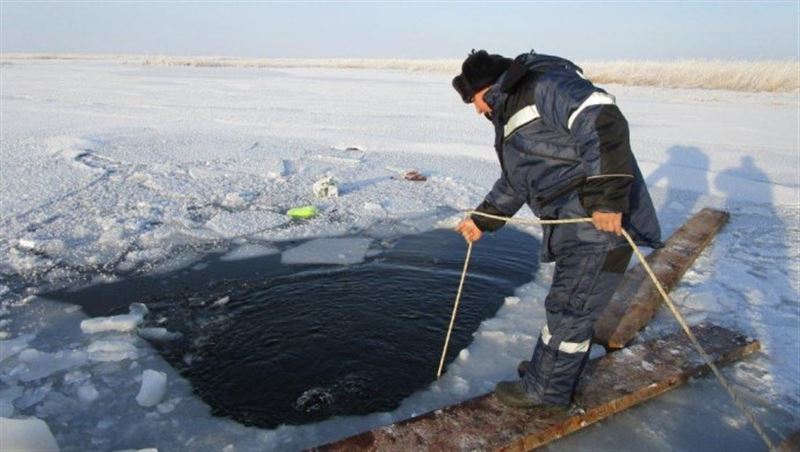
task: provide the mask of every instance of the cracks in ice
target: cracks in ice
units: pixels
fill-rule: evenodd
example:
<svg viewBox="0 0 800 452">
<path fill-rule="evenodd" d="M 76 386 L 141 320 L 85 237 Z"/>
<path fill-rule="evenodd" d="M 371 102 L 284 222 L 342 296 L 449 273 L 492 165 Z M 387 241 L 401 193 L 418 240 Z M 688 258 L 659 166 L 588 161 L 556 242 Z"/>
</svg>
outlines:
<svg viewBox="0 0 800 452">
<path fill-rule="evenodd" d="M 124 151 L 124 141 L 62 137 L 49 144 L 53 158 L 70 162 L 74 168 L 96 174 L 88 183 L 6 220 L 2 226 L 8 233 L 7 238 L 0 238 L 0 278 L 35 286 L 87 278 L 91 275 L 109 278 L 116 275 L 146 272 L 186 253 L 199 253 L 236 239 L 256 243 L 268 235 L 278 240 L 302 237 L 359 233 L 373 225 L 389 222 L 407 232 L 419 232 L 458 210 L 449 198 L 477 190 L 469 184 L 459 184 L 450 179 L 430 180 L 423 184 L 394 179 L 385 162 L 359 147 L 309 148 L 289 158 L 260 157 L 264 146 L 257 140 L 242 150 L 254 156 L 190 161 L 137 163 L 109 157 L 100 153 L 105 149 Z M 324 200 L 314 199 L 310 186 L 318 177 L 334 174 L 342 189 L 340 198 Z M 316 218 L 301 222 L 284 217 L 289 208 L 312 203 L 321 210 Z"/>
</svg>

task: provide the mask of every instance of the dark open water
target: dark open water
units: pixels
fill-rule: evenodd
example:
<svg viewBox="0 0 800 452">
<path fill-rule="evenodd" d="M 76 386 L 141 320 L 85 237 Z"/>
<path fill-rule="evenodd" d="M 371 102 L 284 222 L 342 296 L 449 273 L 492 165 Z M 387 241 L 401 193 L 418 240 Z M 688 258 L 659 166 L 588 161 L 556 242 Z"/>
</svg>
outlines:
<svg viewBox="0 0 800 452">
<path fill-rule="evenodd" d="M 362 263 L 350 265 L 281 265 L 279 255 L 223 262 L 218 254 L 207 256 L 195 270 L 186 270 L 47 294 L 48 298 L 80 304 L 90 317 L 125 313 L 130 302 L 145 302 L 151 310 L 143 326 L 158 326 L 183 335 L 177 340 L 152 342 L 162 355 L 191 382 L 197 394 L 211 406 L 215 414 L 264 428 L 317 421 L 333 415 L 356 415 L 394 409 L 401 400 L 434 380 L 466 250 L 462 237 L 450 230 L 436 230 L 421 234 L 373 241 L 370 256 Z M 448 364 L 470 341 L 481 320 L 492 317 L 513 289 L 531 280 L 538 264 L 538 240 L 513 228 L 506 228 L 476 243 L 447 357 Z M 283 250 L 302 242 L 274 243 Z M 214 302 L 229 296 L 225 305 Z"/>
</svg>

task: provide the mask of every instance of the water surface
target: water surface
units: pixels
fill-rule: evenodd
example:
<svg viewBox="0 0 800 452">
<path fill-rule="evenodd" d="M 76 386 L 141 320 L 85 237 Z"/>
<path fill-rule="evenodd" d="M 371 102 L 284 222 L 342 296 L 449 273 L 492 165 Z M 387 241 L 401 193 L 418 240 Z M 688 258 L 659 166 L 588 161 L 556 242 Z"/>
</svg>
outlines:
<svg viewBox="0 0 800 452">
<path fill-rule="evenodd" d="M 143 326 L 160 327 L 182 334 L 179 339 L 152 343 L 187 380 L 218 416 L 228 416 L 240 422 L 265 428 L 318 421 L 333 415 L 356 415 L 393 410 L 401 400 L 434 381 L 466 250 L 463 238 L 449 230 L 435 230 L 421 234 L 388 239 L 374 239 L 364 262 L 348 265 L 282 265 L 280 254 L 230 262 L 221 260 L 219 255 L 209 255 L 191 269 L 48 294 L 48 297 L 80 304 L 89 315 L 101 316 L 125 312 L 131 302 L 145 302 L 151 310 Z M 538 240 L 514 228 L 507 228 L 486 237 L 475 245 L 447 360 L 448 364 L 468 344 L 481 321 L 493 316 L 504 300 L 517 287 L 531 280 L 538 262 Z M 272 244 L 282 251 L 298 245 L 301 241 Z"/>
</svg>

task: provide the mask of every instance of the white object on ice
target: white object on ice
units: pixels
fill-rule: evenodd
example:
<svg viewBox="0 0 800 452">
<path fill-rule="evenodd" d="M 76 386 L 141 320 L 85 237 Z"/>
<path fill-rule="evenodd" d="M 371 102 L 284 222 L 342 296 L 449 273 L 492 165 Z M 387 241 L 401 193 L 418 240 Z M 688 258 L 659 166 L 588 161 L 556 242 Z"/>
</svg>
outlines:
<svg viewBox="0 0 800 452">
<path fill-rule="evenodd" d="M 321 198 L 338 197 L 338 188 L 335 180 L 330 176 L 326 176 L 313 184 L 313 191 L 316 197 Z"/>
<path fill-rule="evenodd" d="M 294 248 L 289 249 L 284 252 L 281 257 L 282 264 L 353 264 L 362 262 L 372 240 L 368 238 L 338 238 L 336 239 L 315 239 L 302 244 Z"/>
<path fill-rule="evenodd" d="M 0 431 L 2 431 L 2 450 L 15 451 L 58 452 L 59 448 L 52 433 L 46 423 L 40 419 L 36 418 L 20 419 L 12 419 L 0 417 Z"/>
<path fill-rule="evenodd" d="M 167 378 L 166 373 L 149 369 L 146 369 L 142 375 L 142 381 L 139 393 L 136 397 L 137 403 L 142 406 L 149 407 L 159 404 L 163 398 L 166 392 Z"/>
<path fill-rule="evenodd" d="M 129 308 L 129 313 L 121 315 L 106 317 L 101 317 L 83 320 L 80 325 L 83 332 L 89 334 L 108 331 L 115 331 L 128 332 L 134 330 L 142 321 L 148 310 L 144 304 L 138 303 L 134 303 Z"/>
</svg>

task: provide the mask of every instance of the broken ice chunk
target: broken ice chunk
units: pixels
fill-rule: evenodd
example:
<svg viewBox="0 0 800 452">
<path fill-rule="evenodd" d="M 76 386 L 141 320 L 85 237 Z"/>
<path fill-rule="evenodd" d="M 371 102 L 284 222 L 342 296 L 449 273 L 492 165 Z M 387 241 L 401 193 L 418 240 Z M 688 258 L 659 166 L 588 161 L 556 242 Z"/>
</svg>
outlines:
<svg viewBox="0 0 800 452">
<path fill-rule="evenodd" d="M 162 414 L 167 414 L 173 411 L 178 403 L 183 399 L 177 396 L 177 398 L 173 398 L 167 401 L 160 403 L 156 406 L 157 411 Z"/>
<path fill-rule="evenodd" d="M 353 264 L 362 262 L 372 240 L 368 238 L 341 238 L 335 239 L 317 239 L 309 241 L 298 246 L 287 250 L 281 255 L 281 262 L 284 264 Z"/>
<path fill-rule="evenodd" d="M 94 361 L 101 361 L 105 362 L 112 361 L 121 361 L 127 359 L 135 359 L 138 355 L 138 351 L 135 346 L 128 342 L 116 340 L 99 340 L 91 343 L 88 348 L 89 358 Z"/>
<path fill-rule="evenodd" d="M 21 396 L 14 401 L 14 405 L 21 410 L 24 410 L 42 401 L 52 389 L 52 383 L 48 381 L 45 385 L 25 390 Z"/>
<path fill-rule="evenodd" d="M 145 305 L 139 303 L 135 303 L 130 306 L 128 314 L 106 317 L 101 317 L 83 320 L 80 325 L 83 332 L 89 334 L 108 331 L 115 331 L 128 332 L 134 330 L 143 319 L 148 311 Z"/>
<path fill-rule="evenodd" d="M 0 362 L 1 362 L 10 357 L 15 355 L 23 350 L 27 348 L 28 342 L 32 340 L 35 336 L 31 334 L 20 336 L 14 339 L 0 341 Z"/>
<path fill-rule="evenodd" d="M 219 299 L 214 302 L 214 305 L 223 305 L 227 304 L 230 300 L 230 296 L 226 296 Z"/>
<path fill-rule="evenodd" d="M 59 448 L 49 428 L 45 422 L 38 418 L 18 419 L 0 418 L 0 431 L 3 431 L 2 440 L 3 450 L 27 451 L 48 452 L 58 452 Z"/>
<path fill-rule="evenodd" d="M 78 350 L 64 350 L 54 353 L 50 353 L 40 352 L 34 349 L 27 349 L 20 354 L 19 358 L 22 365 L 20 372 L 14 375 L 21 381 L 27 382 L 45 378 L 58 372 L 79 367 L 86 363 L 87 359 L 86 353 Z"/>
<path fill-rule="evenodd" d="M 0 416 L 11 417 L 15 411 L 14 406 L 14 401 L 22 395 L 24 390 L 23 386 L 18 385 L 14 385 L 0 391 Z"/>
<path fill-rule="evenodd" d="M 142 406 L 149 407 L 159 404 L 163 398 L 166 392 L 167 377 L 164 372 L 147 369 L 142 373 L 142 381 L 139 393 L 136 397 L 137 403 Z"/>
<path fill-rule="evenodd" d="M 99 397 L 99 393 L 96 389 L 91 383 L 88 383 L 78 388 L 77 392 L 78 398 L 81 402 L 86 403 L 91 403 Z"/>
<path fill-rule="evenodd" d="M 220 261 L 234 261 L 248 259 L 265 256 L 277 254 L 280 252 L 277 248 L 255 244 L 248 245 L 243 245 L 228 253 L 220 257 Z"/>
<path fill-rule="evenodd" d="M 65 385 L 76 384 L 85 381 L 91 377 L 91 375 L 83 371 L 79 370 L 75 370 L 69 372 L 65 374 L 63 380 Z"/>
<path fill-rule="evenodd" d="M 519 304 L 520 300 L 520 298 L 512 296 L 510 296 L 505 298 L 505 305 L 512 306 Z"/>
<path fill-rule="evenodd" d="M 137 331 L 139 336 L 148 340 L 163 341 L 173 340 L 178 338 L 182 335 L 177 332 L 169 332 L 166 328 L 160 327 L 151 327 L 149 328 L 139 328 Z"/>
</svg>

